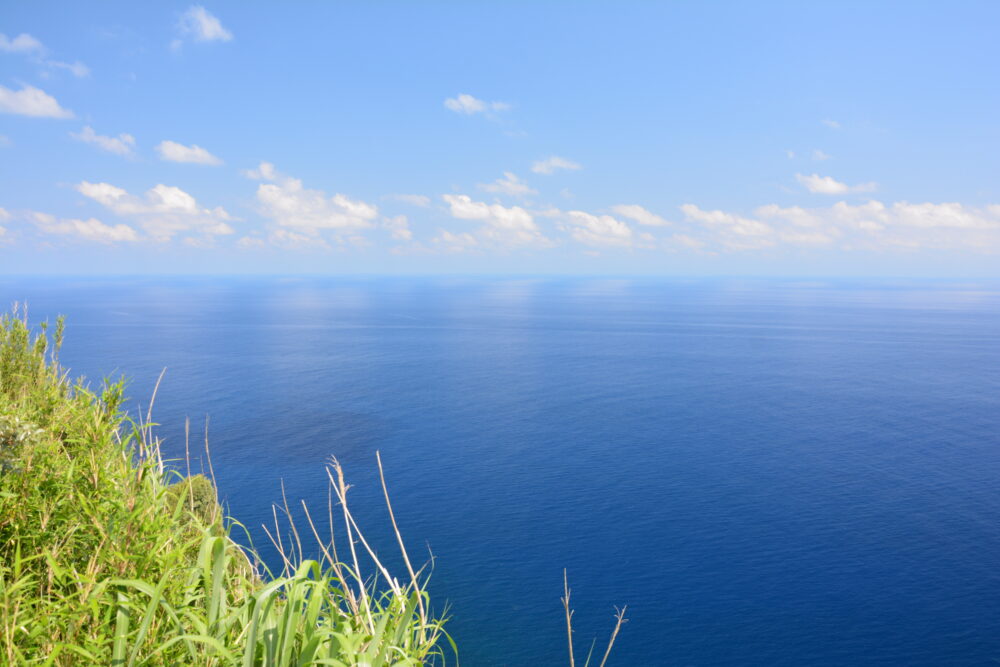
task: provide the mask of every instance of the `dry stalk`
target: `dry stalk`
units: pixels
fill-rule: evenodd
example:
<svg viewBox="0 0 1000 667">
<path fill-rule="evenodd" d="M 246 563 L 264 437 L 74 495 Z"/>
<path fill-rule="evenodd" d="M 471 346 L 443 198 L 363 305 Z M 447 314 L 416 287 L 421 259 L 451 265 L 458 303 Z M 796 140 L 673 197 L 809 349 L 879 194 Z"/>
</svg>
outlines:
<svg viewBox="0 0 1000 667">
<path fill-rule="evenodd" d="M 410 576 L 411 582 L 414 591 L 418 592 L 418 602 L 420 613 L 421 622 L 420 637 L 422 643 L 425 639 L 424 628 L 428 621 L 426 612 L 423 600 L 423 596 L 419 595 L 419 587 L 416 573 L 415 573 L 410 561 L 394 515 L 387 489 L 380 453 L 376 450 L 376 457 L 382 486 L 389 514 L 406 567 Z"/>
<path fill-rule="evenodd" d="M 570 608 L 570 590 L 568 586 L 567 570 L 564 567 L 564 596 L 562 600 L 565 611 L 567 628 L 568 646 L 570 667 L 575 667 L 575 663 L 573 650 L 572 629 L 572 624 L 571 619 L 574 612 Z"/>
</svg>

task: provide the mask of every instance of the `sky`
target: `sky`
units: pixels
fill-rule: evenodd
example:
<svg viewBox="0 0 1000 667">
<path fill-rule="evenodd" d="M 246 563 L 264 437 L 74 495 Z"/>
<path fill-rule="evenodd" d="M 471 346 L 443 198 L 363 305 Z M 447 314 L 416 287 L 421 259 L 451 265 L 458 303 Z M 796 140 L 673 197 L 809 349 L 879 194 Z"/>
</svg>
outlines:
<svg viewBox="0 0 1000 667">
<path fill-rule="evenodd" d="M 299 2 L 118 2 L 78 3 L 6 0 L 0 7 L 0 274 L 505 274 L 1000 277 L 1000 38 L 1000 2 Z"/>
</svg>

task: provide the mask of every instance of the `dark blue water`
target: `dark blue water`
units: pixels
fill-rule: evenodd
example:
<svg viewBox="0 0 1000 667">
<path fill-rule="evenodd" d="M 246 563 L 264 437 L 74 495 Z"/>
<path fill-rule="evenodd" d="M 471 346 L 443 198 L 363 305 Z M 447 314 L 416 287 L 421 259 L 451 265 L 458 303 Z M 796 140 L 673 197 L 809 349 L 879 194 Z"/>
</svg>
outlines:
<svg viewBox="0 0 1000 667">
<path fill-rule="evenodd" d="M 977 665 L 1000 659 L 1000 289 L 996 286 L 932 284 L 797 284 L 792 282 L 576 280 L 0 280 L 0 302 L 29 299 L 33 318 L 69 315 L 63 362 L 92 378 L 121 371 L 134 379 L 129 394 L 145 403 L 162 366 L 168 368 L 155 409 L 169 456 L 183 457 L 183 418 L 200 431 L 207 413 L 219 487 L 235 516 L 254 529 L 269 517 L 283 478 L 290 501 L 303 498 L 322 513 L 326 503 L 324 459 L 335 454 L 347 468 L 355 508 L 380 545 L 391 547 L 373 454 L 382 451 L 399 522 L 417 561 L 436 556 L 431 592 L 436 605 L 451 604 L 451 628 L 467 665 L 565 665 L 560 599 L 563 567 L 570 572 L 580 651 L 611 630 L 614 603 L 630 607 L 611 665 Z"/>
</svg>

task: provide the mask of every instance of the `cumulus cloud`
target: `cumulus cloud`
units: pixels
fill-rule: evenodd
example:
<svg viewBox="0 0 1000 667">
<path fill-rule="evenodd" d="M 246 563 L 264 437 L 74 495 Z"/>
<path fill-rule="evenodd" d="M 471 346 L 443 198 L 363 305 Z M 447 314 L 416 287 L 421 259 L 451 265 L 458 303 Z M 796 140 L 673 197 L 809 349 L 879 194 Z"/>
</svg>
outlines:
<svg viewBox="0 0 1000 667">
<path fill-rule="evenodd" d="M 218 41 L 227 42 L 233 39 L 232 33 L 223 27 L 219 19 L 199 5 L 193 5 L 181 15 L 177 28 L 179 36 L 173 41 L 171 46 L 175 49 L 179 49 L 185 40 L 189 39 L 198 42 L 209 42 Z"/>
<path fill-rule="evenodd" d="M 836 180 L 828 176 L 824 177 L 814 173 L 810 175 L 796 174 L 796 180 L 802 185 L 811 193 L 832 195 L 844 194 L 854 192 L 871 192 L 877 189 L 877 184 L 872 182 L 851 186 Z"/>
<path fill-rule="evenodd" d="M 448 109 L 457 113 L 468 115 L 472 115 L 489 111 L 499 112 L 508 110 L 511 106 L 506 103 L 497 101 L 489 102 L 479 99 L 471 95 L 462 93 L 453 98 L 447 98 L 444 102 L 444 106 Z"/>
<path fill-rule="evenodd" d="M 72 137 L 80 141 L 94 145 L 103 150 L 120 155 L 130 155 L 135 145 L 135 139 L 131 135 L 124 133 L 120 134 L 116 137 L 106 136 L 97 134 L 90 126 L 86 126 L 78 133 L 69 133 Z"/>
<path fill-rule="evenodd" d="M 24 84 L 21 89 L 16 91 L 0 85 L 0 112 L 36 117 L 60 118 L 59 119 L 71 118 L 75 115 L 70 111 L 60 106 L 57 100 L 40 89 Z"/>
<path fill-rule="evenodd" d="M 377 206 L 338 193 L 328 197 L 323 191 L 304 188 L 301 180 L 279 174 L 272 163 L 262 162 L 256 169 L 244 171 L 244 175 L 251 179 L 263 181 L 258 187 L 256 196 L 262 214 L 281 226 L 296 228 L 306 233 L 315 234 L 320 230 L 350 231 L 372 227 L 378 212 Z"/>
<path fill-rule="evenodd" d="M 503 177 L 490 184 L 479 184 L 478 187 L 484 191 L 518 197 L 522 197 L 530 195 L 537 194 L 537 191 L 529 187 L 525 182 L 520 180 L 513 172 L 504 172 Z"/>
<path fill-rule="evenodd" d="M 534 162 L 530 170 L 535 173 L 548 175 L 553 173 L 558 170 L 578 170 L 582 168 L 579 164 L 565 158 L 557 156 L 550 156 L 550 157 Z"/>
<path fill-rule="evenodd" d="M 449 206 L 449 212 L 454 219 L 480 221 L 485 224 L 475 232 L 480 241 L 503 246 L 544 246 L 552 243 L 542 233 L 530 212 L 518 206 L 506 207 L 501 205 L 475 201 L 466 195 L 445 195 L 441 197 Z"/>
<path fill-rule="evenodd" d="M 73 237 L 81 240 L 97 242 L 108 244 L 119 242 L 134 242 L 140 240 L 137 231 L 126 224 L 108 225 L 94 218 L 90 218 L 86 220 L 74 219 L 60 219 L 49 214 L 38 212 L 31 212 L 28 216 L 29 220 L 41 231 L 46 234 Z"/>
<path fill-rule="evenodd" d="M 641 225 L 652 226 L 667 226 L 672 223 L 638 205 L 617 205 L 610 209 L 616 214 L 634 221 Z"/>
<path fill-rule="evenodd" d="M 213 155 L 205 149 L 197 145 L 186 146 L 173 141 L 165 140 L 155 147 L 162 160 L 183 163 L 187 163 L 217 166 L 224 163 L 221 159 Z"/>
<path fill-rule="evenodd" d="M 625 223 L 609 215 L 595 215 L 581 211 L 575 210 L 566 212 L 567 229 L 574 240 L 583 244 L 596 247 L 628 247 L 632 245 L 634 240 L 632 229 Z"/>
<path fill-rule="evenodd" d="M 231 234 L 235 231 L 227 222 L 234 220 L 221 206 L 211 209 L 200 207 L 194 197 L 179 188 L 160 184 L 150 189 L 141 197 L 129 194 L 126 190 L 107 183 L 92 183 L 84 181 L 76 186 L 78 192 L 104 206 L 119 216 L 134 218 L 155 241 L 167 241 L 180 232 L 192 232 L 210 236 Z"/>
</svg>

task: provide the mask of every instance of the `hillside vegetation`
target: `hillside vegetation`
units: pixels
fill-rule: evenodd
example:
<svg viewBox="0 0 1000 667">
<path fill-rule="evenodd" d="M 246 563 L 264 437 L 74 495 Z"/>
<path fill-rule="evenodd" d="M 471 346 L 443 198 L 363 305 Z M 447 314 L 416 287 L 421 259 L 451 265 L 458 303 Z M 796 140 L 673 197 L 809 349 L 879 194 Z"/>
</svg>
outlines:
<svg viewBox="0 0 1000 667">
<path fill-rule="evenodd" d="M 228 534 L 237 524 L 222 515 L 211 479 L 198 475 L 183 478 L 165 466 L 148 417 L 131 417 L 123 411 L 124 382 L 107 382 L 97 391 L 69 378 L 57 360 L 64 329 L 61 321 L 50 331 L 31 332 L 25 311 L 16 308 L 0 322 L 0 665 L 200 665 L 213 666 L 398 665 L 443 664 L 457 659 L 457 651 L 443 630 L 443 620 L 432 616 L 422 573 L 414 570 L 404 550 L 405 575 L 393 578 L 369 549 L 348 508 L 343 472 L 334 461 L 327 470 L 337 505 L 330 508 L 329 535 L 336 519 L 341 543 L 321 540 L 310 515 L 306 527 L 296 527 L 286 505 L 284 531 L 273 536 L 282 549 L 284 568 L 279 574 L 266 572 L 253 552 L 242 549 Z M 317 560 L 305 557 L 311 550 L 321 555 Z M 301 547 L 307 536 L 315 549 Z"/>
</svg>

